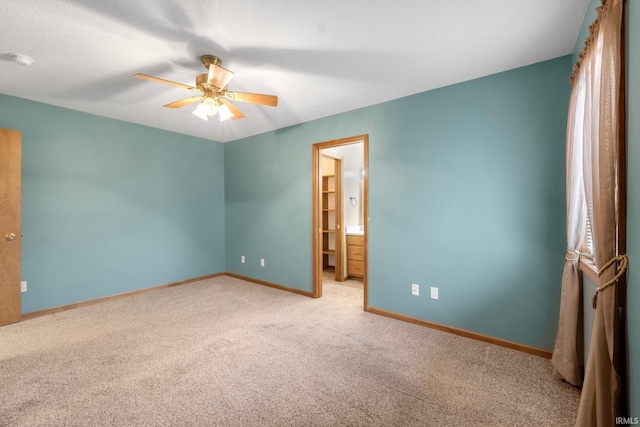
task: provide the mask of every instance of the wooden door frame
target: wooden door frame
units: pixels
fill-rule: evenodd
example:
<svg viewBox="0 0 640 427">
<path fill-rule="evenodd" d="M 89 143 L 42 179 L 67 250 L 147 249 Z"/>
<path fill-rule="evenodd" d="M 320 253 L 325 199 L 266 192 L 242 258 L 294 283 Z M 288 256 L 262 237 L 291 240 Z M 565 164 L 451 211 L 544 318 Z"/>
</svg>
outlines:
<svg viewBox="0 0 640 427">
<path fill-rule="evenodd" d="M 320 222 L 322 213 L 321 208 L 321 201 L 322 193 L 320 187 L 322 185 L 321 168 L 321 150 L 328 148 L 363 142 L 363 165 L 364 169 L 363 186 L 363 194 L 362 198 L 363 208 L 364 246 L 363 305 L 364 312 L 368 310 L 368 222 L 369 218 L 368 211 L 368 180 L 369 176 L 368 169 L 368 134 L 316 143 L 312 147 L 312 297 L 317 298 L 322 297 L 322 243 Z"/>
</svg>

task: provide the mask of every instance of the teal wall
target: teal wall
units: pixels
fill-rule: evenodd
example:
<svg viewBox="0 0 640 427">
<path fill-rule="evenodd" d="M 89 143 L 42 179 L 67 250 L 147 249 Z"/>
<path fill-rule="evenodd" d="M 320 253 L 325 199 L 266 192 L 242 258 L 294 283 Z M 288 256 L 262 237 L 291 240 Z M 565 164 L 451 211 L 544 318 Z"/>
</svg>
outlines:
<svg viewBox="0 0 640 427">
<path fill-rule="evenodd" d="M 369 306 L 551 350 L 557 326 L 561 274 L 565 251 L 565 138 L 571 56 L 561 58 L 275 131 L 225 144 L 226 271 L 307 291 L 311 291 L 311 144 L 361 134 L 369 134 L 370 219 L 369 238 Z M 439 286 L 440 300 L 428 299 L 427 286 Z M 411 297 L 411 282 L 424 286 L 420 297 Z M 259 267 L 259 258 L 266 258 L 266 267 Z M 248 262 L 240 263 L 241 254 Z"/>
<path fill-rule="evenodd" d="M 630 262 L 630 266 L 627 304 L 629 348 L 631 415 L 640 417 L 640 81 L 638 77 L 640 73 L 640 3 L 636 0 L 631 0 L 626 2 L 628 9 L 628 55 L 629 67 L 627 73 L 628 107 L 628 131 L 627 135 L 628 151 L 628 178 L 627 219 L 628 223 L 627 250 Z"/>
<path fill-rule="evenodd" d="M 22 279 L 28 281 L 28 292 L 23 293 L 23 313 L 58 306 L 224 271 L 224 149 L 222 144 L 6 96 L 0 94 L 0 127 L 22 130 L 23 165 L 22 170 Z"/>
<path fill-rule="evenodd" d="M 594 22 L 597 17 L 597 13 L 596 8 L 601 5 L 601 0 L 590 0 L 584 17 L 583 22 L 576 41 L 572 55 L 572 64 L 574 64 L 578 61 L 578 56 L 589 34 L 589 26 Z"/>
</svg>

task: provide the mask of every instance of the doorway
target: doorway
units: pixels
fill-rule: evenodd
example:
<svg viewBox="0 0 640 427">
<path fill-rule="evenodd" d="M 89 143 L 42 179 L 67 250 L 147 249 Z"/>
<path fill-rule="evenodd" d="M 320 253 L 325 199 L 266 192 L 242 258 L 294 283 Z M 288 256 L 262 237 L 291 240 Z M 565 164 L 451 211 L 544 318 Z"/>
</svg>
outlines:
<svg viewBox="0 0 640 427">
<path fill-rule="evenodd" d="M 20 229 L 21 213 L 21 132 L 13 130 L 0 129 L 0 204 L 2 208 L 0 214 L 0 326 L 21 321 L 21 233 Z"/>
<path fill-rule="evenodd" d="M 312 155 L 313 194 L 312 203 L 313 218 L 312 225 L 312 269 L 313 297 L 318 298 L 323 294 L 323 277 L 337 283 L 344 282 L 361 281 L 363 292 L 363 308 L 366 312 L 368 305 L 368 135 L 360 135 L 352 137 L 313 144 Z"/>
</svg>

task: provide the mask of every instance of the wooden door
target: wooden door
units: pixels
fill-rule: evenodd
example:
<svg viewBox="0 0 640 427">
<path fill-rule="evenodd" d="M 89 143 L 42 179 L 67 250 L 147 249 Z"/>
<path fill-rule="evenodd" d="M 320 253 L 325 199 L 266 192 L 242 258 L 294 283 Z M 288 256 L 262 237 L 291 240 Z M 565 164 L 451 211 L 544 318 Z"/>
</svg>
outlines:
<svg viewBox="0 0 640 427">
<path fill-rule="evenodd" d="M 21 315 L 21 230 L 20 226 L 21 214 L 21 132 L 5 129 L 0 129 L 0 326 L 20 321 Z"/>
</svg>

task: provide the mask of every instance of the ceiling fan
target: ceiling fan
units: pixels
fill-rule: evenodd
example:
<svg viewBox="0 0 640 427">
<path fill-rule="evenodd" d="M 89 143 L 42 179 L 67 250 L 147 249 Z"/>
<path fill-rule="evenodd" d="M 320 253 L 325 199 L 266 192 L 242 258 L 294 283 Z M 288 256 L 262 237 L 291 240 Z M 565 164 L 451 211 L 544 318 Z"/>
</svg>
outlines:
<svg viewBox="0 0 640 427">
<path fill-rule="evenodd" d="M 221 121 L 228 119 L 237 120 L 246 116 L 233 104 L 229 100 L 265 105 L 275 107 L 278 102 L 278 96 L 261 94 L 230 91 L 226 87 L 235 74 L 221 66 L 222 62 L 218 57 L 211 55 L 203 55 L 200 60 L 209 72 L 196 75 L 196 85 L 192 86 L 138 73 L 133 77 L 175 86 L 202 93 L 201 95 L 194 96 L 163 105 L 168 108 L 179 108 L 193 103 L 201 102 L 193 113 L 204 120 L 211 116 L 218 114 Z"/>
</svg>

